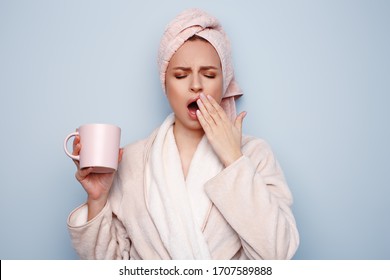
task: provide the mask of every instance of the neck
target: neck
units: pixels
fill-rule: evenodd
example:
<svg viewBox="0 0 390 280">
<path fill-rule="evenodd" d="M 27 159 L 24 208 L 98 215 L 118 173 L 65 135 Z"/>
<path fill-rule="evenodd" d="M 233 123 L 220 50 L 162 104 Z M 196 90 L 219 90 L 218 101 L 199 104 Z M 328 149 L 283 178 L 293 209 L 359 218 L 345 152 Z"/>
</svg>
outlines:
<svg viewBox="0 0 390 280">
<path fill-rule="evenodd" d="M 178 123 L 176 123 L 173 128 L 173 131 L 176 143 L 179 153 L 181 161 L 184 178 L 186 178 L 188 173 L 191 161 L 199 143 L 204 135 L 204 131 L 202 129 L 198 130 L 194 130 L 186 129 Z"/>
<path fill-rule="evenodd" d="M 179 124 L 175 124 L 173 128 L 173 131 L 175 138 L 176 143 L 179 149 L 179 152 L 184 150 L 191 149 L 189 150 L 195 149 L 201 140 L 204 134 L 204 133 L 203 129 L 193 129 L 195 130 L 186 129 Z"/>
</svg>

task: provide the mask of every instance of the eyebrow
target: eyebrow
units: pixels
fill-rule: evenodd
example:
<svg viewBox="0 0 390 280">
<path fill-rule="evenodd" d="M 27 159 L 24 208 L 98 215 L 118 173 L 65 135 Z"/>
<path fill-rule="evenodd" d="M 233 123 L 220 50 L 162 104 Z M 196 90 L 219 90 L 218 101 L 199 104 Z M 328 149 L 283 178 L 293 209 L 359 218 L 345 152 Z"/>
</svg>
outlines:
<svg viewBox="0 0 390 280">
<path fill-rule="evenodd" d="M 219 70 L 219 68 L 214 66 L 202 66 L 201 65 L 200 70 Z M 191 70 L 191 67 L 185 67 L 180 66 L 172 68 L 172 70 L 180 70 L 187 71 Z"/>
</svg>

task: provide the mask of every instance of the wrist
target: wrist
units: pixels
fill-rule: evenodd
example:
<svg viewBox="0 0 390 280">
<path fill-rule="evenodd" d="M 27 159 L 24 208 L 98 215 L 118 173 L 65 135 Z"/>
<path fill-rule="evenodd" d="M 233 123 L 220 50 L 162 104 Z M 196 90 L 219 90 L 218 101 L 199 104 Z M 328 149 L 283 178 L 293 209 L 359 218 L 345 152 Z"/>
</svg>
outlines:
<svg viewBox="0 0 390 280">
<path fill-rule="evenodd" d="M 87 198 L 87 202 L 88 206 L 97 207 L 102 207 L 102 206 L 104 207 L 107 202 L 108 198 L 109 197 L 106 196 L 96 199 L 89 197 Z"/>
<path fill-rule="evenodd" d="M 87 201 L 88 209 L 88 221 L 92 219 L 98 215 L 103 209 L 106 205 L 108 199 L 106 198 L 108 197 L 97 199 L 92 199 L 88 197 Z"/>
<path fill-rule="evenodd" d="M 223 162 L 223 163 L 225 167 L 225 168 L 232 164 L 236 161 L 243 156 L 242 152 L 240 151 L 236 153 L 224 161 Z"/>
</svg>

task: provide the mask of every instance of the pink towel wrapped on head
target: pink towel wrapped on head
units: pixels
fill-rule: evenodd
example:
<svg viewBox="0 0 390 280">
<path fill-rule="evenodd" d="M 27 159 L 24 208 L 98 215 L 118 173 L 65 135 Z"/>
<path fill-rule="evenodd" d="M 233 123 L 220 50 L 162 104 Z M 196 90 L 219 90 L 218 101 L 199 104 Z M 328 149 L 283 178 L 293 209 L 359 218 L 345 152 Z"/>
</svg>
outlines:
<svg viewBox="0 0 390 280">
<path fill-rule="evenodd" d="M 160 79 L 165 93 L 165 78 L 168 65 L 175 52 L 183 45 L 186 40 L 195 35 L 203 38 L 209 42 L 216 50 L 220 58 L 222 67 L 223 79 L 223 97 L 221 105 L 230 119 L 234 120 L 236 116 L 235 98 L 237 98 L 243 94 L 240 89 L 234 78 L 234 73 L 231 55 L 231 50 L 230 43 L 218 20 L 214 17 L 199 9 L 188 9 L 181 13 L 174 19 L 170 22 L 165 31 L 161 40 L 158 56 L 158 63 L 160 74 Z"/>
</svg>

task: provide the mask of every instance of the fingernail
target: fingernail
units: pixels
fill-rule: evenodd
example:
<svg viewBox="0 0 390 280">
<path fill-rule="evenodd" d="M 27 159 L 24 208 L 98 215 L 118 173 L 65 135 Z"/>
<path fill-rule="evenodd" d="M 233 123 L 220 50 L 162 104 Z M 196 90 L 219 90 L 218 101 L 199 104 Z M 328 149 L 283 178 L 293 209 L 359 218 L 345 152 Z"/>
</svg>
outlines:
<svg viewBox="0 0 390 280">
<path fill-rule="evenodd" d="M 203 94 L 205 93 L 200 93 L 200 97 L 204 99 L 205 98 L 207 97 Z"/>
</svg>

